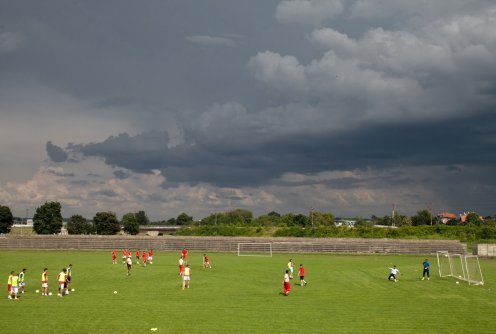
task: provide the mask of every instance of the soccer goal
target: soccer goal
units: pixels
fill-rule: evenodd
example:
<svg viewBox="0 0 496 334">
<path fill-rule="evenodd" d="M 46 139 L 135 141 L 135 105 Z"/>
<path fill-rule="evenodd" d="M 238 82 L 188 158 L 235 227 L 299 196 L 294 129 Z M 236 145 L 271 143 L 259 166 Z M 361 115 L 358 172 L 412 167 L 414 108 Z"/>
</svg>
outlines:
<svg viewBox="0 0 496 334">
<path fill-rule="evenodd" d="M 255 256 L 268 257 L 272 257 L 272 244 L 270 243 L 238 243 L 238 256 Z"/>
<path fill-rule="evenodd" d="M 438 251 L 437 254 L 438 268 L 440 277 L 454 277 L 461 280 L 467 281 L 469 285 L 483 285 L 484 283 L 479 261 L 477 255 L 473 255 L 451 254 L 446 251 Z"/>
</svg>

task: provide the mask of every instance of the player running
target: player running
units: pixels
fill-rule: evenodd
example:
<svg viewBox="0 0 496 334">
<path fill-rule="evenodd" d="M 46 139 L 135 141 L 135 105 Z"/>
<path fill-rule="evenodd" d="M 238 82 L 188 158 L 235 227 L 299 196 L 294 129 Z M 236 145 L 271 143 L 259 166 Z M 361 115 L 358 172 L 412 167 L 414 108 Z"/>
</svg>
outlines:
<svg viewBox="0 0 496 334">
<path fill-rule="evenodd" d="M 122 257 L 122 263 L 125 264 L 126 264 L 127 254 L 127 250 L 125 249 L 123 249 L 121 253 Z"/>
<path fill-rule="evenodd" d="M 146 267 L 147 263 L 147 253 L 148 252 L 144 251 L 142 253 L 142 258 L 143 266 Z"/>
<path fill-rule="evenodd" d="M 422 280 L 424 280 L 426 276 L 428 281 L 429 279 L 430 281 L 430 277 L 429 273 L 430 269 L 430 264 L 428 259 L 424 259 L 426 260 L 423 263 L 423 269 Z"/>
<path fill-rule="evenodd" d="M 130 276 L 131 274 L 132 261 L 131 257 L 127 257 L 127 261 L 126 259 L 127 263 L 126 262 L 127 269 L 127 276 Z"/>
<path fill-rule="evenodd" d="M 153 264 L 153 250 L 150 249 L 148 252 L 148 262 L 149 264 Z"/>
<path fill-rule="evenodd" d="M 184 270 L 184 261 L 182 257 L 180 257 L 178 262 L 179 266 L 179 274 L 177 275 L 181 276 Z"/>
<path fill-rule="evenodd" d="M 392 277 L 396 283 L 397 282 L 397 278 L 396 275 L 400 272 L 399 269 L 397 269 L 395 265 L 391 268 L 389 268 L 390 270 L 390 275 L 388 276 L 388 280 L 391 280 Z"/>
<path fill-rule="evenodd" d="M 136 260 L 136 264 L 139 264 L 140 256 L 140 252 L 138 249 L 135 253 Z"/>
<path fill-rule="evenodd" d="M 299 268 L 299 274 L 300 282 L 300 286 L 303 286 L 307 284 L 307 283 L 304 278 L 305 274 L 305 270 L 302 263 L 301 265 L 300 263 Z"/>
<path fill-rule="evenodd" d="M 284 275 L 282 283 L 283 283 L 283 292 L 284 296 L 288 296 L 291 290 L 290 281 L 289 270 L 286 270 Z"/>
<path fill-rule="evenodd" d="M 212 268 L 209 262 L 208 256 L 205 254 L 203 254 L 203 269 L 210 268 Z"/>
<path fill-rule="evenodd" d="M 293 278 L 294 265 L 292 259 L 289 259 L 289 261 L 287 265 L 288 266 L 289 276 L 290 279 L 294 279 Z"/>
</svg>

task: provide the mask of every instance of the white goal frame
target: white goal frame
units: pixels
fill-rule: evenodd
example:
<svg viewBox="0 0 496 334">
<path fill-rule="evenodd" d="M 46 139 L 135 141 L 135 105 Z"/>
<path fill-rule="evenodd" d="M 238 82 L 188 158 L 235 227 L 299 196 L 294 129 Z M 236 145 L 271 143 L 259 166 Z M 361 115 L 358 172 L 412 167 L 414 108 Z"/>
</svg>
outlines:
<svg viewBox="0 0 496 334">
<path fill-rule="evenodd" d="M 448 251 L 438 251 L 437 256 L 438 268 L 440 277 L 454 277 L 454 278 L 466 281 L 470 285 L 484 285 L 484 282 L 479 260 L 477 255 L 450 254 Z"/>
<path fill-rule="evenodd" d="M 238 256 L 251 256 L 268 257 L 272 257 L 272 243 L 238 243 Z"/>
</svg>

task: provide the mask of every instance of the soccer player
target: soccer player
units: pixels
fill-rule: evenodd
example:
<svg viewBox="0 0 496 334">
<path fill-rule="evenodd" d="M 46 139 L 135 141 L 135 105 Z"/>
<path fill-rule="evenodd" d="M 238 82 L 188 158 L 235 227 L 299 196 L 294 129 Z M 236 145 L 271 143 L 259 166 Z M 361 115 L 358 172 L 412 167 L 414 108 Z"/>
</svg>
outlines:
<svg viewBox="0 0 496 334">
<path fill-rule="evenodd" d="M 19 277 L 14 271 L 12 275 L 11 286 L 11 291 L 13 295 L 14 298 L 10 298 L 13 299 L 18 300 L 17 294 L 18 296 L 19 281 Z"/>
<path fill-rule="evenodd" d="M 69 264 L 69 265 L 66 270 L 66 281 L 65 288 L 66 294 L 69 294 L 69 286 L 71 282 L 72 274 L 72 264 Z"/>
<path fill-rule="evenodd" d="M 288 265 L 289 277 L 291 280 L 293 277 L 294 265 L 292 259 L 289 259 Z"/>
<path fill-rule="evenodd" d="M 48 283 L 47 268 L 44 268 L 41 278 L 42 284 L 42 295 L 47 296 L 48 294 Z"/>
<path fill-rule="evenodd" d="M 191 269 L 188 264 L 186 264 L 183 275 L 182 290 L 186 289 L 185 288 L 185 287 L 189 288 L 190 287 L 190 283 Z"/>
<path fill-rule="evenodd" d="M 140 256 L 140 252 L 138 249 L 135 253 L 136 259 L 136 264 L 139 264 Z"/>
<path fill-rule="evenodd" d="M 57 275 L 58 287 L 58 296 L 62 298 L 65 293 L 66 279 L 67 272 L 66 268 L 63 268 L 61 272 Z"/>
<path fill-rule="evenodd" d="M 12 296 L 12 278 L 15 272 L 13 271 L 11 271 L 10 275 L 9 275 L 7 284 L 8 286 L 8 299 L 12 299 L 11 294 Z"/>
<path fill-rule="evenodd" d="M 290 269 L 286 270 L 284 275 L 282 283 L 283 283 L 283 292 L 284 296 L 288 296 L 288 295 L 291 290 L 290 281 L 289 270 Z"/>
<path fill-rule="evenodd" d="M 143 266 L 146 267 L 147 263 L 147 253 L 148 252 L 144 251 L 142 253 L 142 258 Z"/>
<path fill-rule="evenodd" d="M 179 276 L 181 276 L 184 270 L 184 261 L 182 257 L 180 257 L 179 260 Z"/>
<path fill-rule="evenodd" d="M 132 260 L 131 257 L 128 257 L 127 260 L 127 275 L 128 277 L 131 273 L 130 274 L 132 264 Z"/>
<path fill-rule="evenodd" d="M 423 263 L 423 271 L 422 280 L 424 280 L 426 276 L 428 281 L 429 280 L 430 280 L 429 270 L 430 266 L 429 260 L 427 259 L 425 259 Z"/>
<path fill-rule="evenodd" d="M 188 250 L 184 249 L 182 251 L 182 259 L 185 261 L 187 261 L 187 256 Z"/>
<path fill-rule="evenodd" d="M 117 256 L 116 255 L 116 251 L 114 250 L 113 249 L 111 254 L 112 258 L 112 264 L 116 264 L 116 260 Z"/>
<path fill-rule="evenodd" d="M 204 269 L 208 267 L 209 268 L 211 268 L 211 266 L 209 262 L 208 256 L 205 254 L 203 254 L 203 267 Z"/>
<path fill-rule="evenodd" d="M 153 250 L 150 249 L 148 252 L 148 262 L 151 264 L 153 264 Z"/>
<path fill-rule="evenodd" d="M 399 269 L 397 269 L 395 265 L 391 268 L 389 268 L 390 270 L 390 275 L 388 276 L 388 280 L 391 280 L 392 277 L 396 283 L 397 282 L 397 278 L 396 275 L 400 272 Z"/>
<path fill-rule="evenodd" d="M 25 292 L 25 273 L 27 269 L 25 268 L 23 268 L 21 272 L 19 274 L 19 287 L 21 291 L 22 294 L 26 293 Z"/>
<path fill-rule="evenodd" d="M 121 254 L 122 256 L 122 263 L 125 264 L 126 264 L 127 255 L 127 251 L 128 250 L 124 249 Z"/>
<path fill-rule="evenodd" d="M 299 270 L 300 286 L 303 286 L 307 284 L 307 283 L 304 278 L 305 274 L 305 270 L 302 263 L 301 265 L 300 263 Z"/>
</svg>

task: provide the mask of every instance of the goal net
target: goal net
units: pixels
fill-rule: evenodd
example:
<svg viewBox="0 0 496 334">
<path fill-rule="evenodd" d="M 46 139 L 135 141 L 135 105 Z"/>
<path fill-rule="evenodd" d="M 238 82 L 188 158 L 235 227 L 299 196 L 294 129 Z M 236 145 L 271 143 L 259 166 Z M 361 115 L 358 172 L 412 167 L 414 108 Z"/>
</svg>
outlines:
<svg viewBox="0 0 496 334">
<path fill-rule="evenodd" d="M 438 268 L 440 277 L 454 277 L 457 279 L 466 281 L 472 285 L 483 285 L 484 283 L 479 261 L 477 255 L 473 255 L 451 254 L 446 251 L 438 251 L 437 254 Z"/>
<path fill-rule="evenodd" d="M 238 243 L 238 256 L 255 256 L 268 257 L 272 257 L 272 244 L 270 243 Z"/>
</svg>

